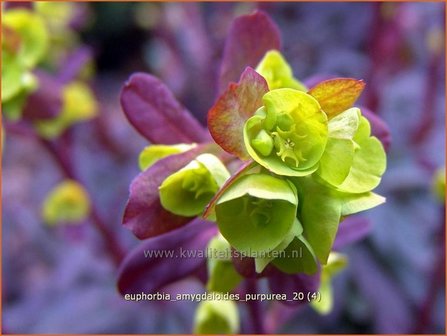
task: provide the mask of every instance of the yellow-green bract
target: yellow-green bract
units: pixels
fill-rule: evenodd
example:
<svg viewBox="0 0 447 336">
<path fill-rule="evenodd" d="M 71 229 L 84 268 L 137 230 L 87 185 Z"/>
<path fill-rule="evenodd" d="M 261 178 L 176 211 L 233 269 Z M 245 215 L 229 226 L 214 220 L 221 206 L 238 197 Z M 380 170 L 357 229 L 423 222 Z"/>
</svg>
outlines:
<svg viewBox="0 0 447 336">
<path fill-rule="evenodd" d="M 209 276 L 207 286 L 208 291 L 222 292 L 223 293 L 229 292 L 235 288 L 239 284 L 242 279 L 241 275 L 236 270 L 232 262 L 231 253 L 232 253 L 230 244 L 225 239 L 222 235 L 219 234 L 210 240 L 207 249 L 207 263 Z"/>
<path fill-rule="evenodd" d="M 295 89 L 301 91 L 305 91 L 307 90 L 305 86 L 295 78 L 294 78 L 292 70 L 290 66 L 283 57 L 280 52 L 276 50 L 272 50 L 267 52 L 264 57 L 256 68 L 256 72 L 263 76 L 267 82 L 270 90 L 282 88 L 290 88 Z"/>
<path fill-rule="evenodd" d="M 236 334 L 239 330 L 239 316 L 237 306 L 235 302 L 227 300 L 211 300 L 200 302 L 196 312 L 194 331 L 195 334 Z"/>
<path fill-rule="evenodd" d="M 264 106 L 257 111 L 254 116 L 247 120 L 244 129 L 244 141 L 248 152 L 255 161 L 269 170 L 279 175 L 294 176 L 304 176 L 313 173 L 318 167 L 318 163 L 324 151 L 326 145 L 328 132 L 327 117 L 322 111 L 318 102 L 311 96 L 303 92 L 291 89 L 277 89 L 266 93 L 263 98 Z"/>
<path fill-rule="evenodd" d="M 160 200 L 163 207 L 167 210 L 175 214 L 188 217 L 198 215 L 202 213 L 206 204 L 209 202 L 219 188 L 231 176 L 223 164 L 218 158 L 211 154 L 202 154 L 178 171 L 166 178 L 159 187 Z"/>
<path fill-rule="evenodd" d="M 140 170 L 144 171 L 151 166 L 156 162 L 161 159 L 170 155 L 181 153 L 186 151 L 196 146 L 196 144 L 177 144 L 175 145 L 152 145 L 145 147 L 139 156 L 139 166 Z"/>
<path fill-rule="evenodd" d="M 27 95 L 37 87 L 37 79 L 32 75 L 31 71 L 42 58 L 47 49 L 48 43 L 48 33 L 44 22 L 40 16 L 24 9 L 11 9 L 2 13 L 2 83 L 1 98 L 5 115 L 9 118 L 15 120 L 20 118 L 21 108 Z"/>
<path fill-rule="evenodd" d="M 92 91 L 89 86 L 82 82 L 78 81 L 73 81 L 64 87 L 63 92 L 63 107 L 61 112 L 57 117 L 50 120 L 40 121 L 36 122 L 35 126 L 37 131 L 42 137 L 51 139 L 59 136 L 69 127 L 76 123 L 94 118 L 98 112 L 98 105 Z"/>
<path fill-rule="evenodd" d="M 379 184 L 386 167 L 386 155 L 382 144 L 376 137 L 372 136 L 369 121 L 361 115 L 360 109 L 356 108 L 351 108 L 331 119 L 328 124 L 329 136 L 326 148 L 320 161 L 320 165 L 316 174 L 335 189 L 343 192 L 354 193 L 362 193 L 367 192 L 373 189 Z"/>
<path fill-rule="evenodd" d="M 265 174 L 251 174 L 242 177 L 227 189 L 218 201 L 215 209 L 219 230 L 232 246 L 246 255 L 261 254 L 272 250 L 281 243 L 292 227 L 295 219 L 298 202 L 297 192 L 293 184 L 285 180 Z"/>
<path fill-rule="evenodd" d="M 321 277 L 321 281 L 319 291 L 321 296 L 321 300 L 312 300 L 311 305 L 315 310 L 321 314 L 328 314 L 332 310 L 333 302 L 332 286 L 331 281 L 332 277 L 336 275 L 346 267 L 348 262 L 346 256 L 342 254 L 334 252 L 331 252 L 329 256 L 327 264 L 322 267 Z"/>
<path fill-rule="evenodd" d="M 68 180 L 57 185 L 47 196 L 43 204 L 42 213 L 44 221 L 49 225 L 54 225 L 59 223 L 74 224 L 86 219 L 90 210 L 90 200 L 88 195 L 84 188 L 76 181 Z"/>
</svg>

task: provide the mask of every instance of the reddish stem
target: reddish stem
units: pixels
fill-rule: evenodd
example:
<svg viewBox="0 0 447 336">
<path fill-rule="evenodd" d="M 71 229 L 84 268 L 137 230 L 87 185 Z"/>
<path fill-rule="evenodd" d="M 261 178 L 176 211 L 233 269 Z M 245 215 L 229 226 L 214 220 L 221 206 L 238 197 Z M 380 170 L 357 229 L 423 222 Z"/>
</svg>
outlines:
<svg viewBox="0 0 447 336">
<path fill-rule="evenodd" d="M 40 137 L 31 129 L 22 124 L 5 124 L 7 131 L 13 133 L 32 138 L 34 138 L 42 144 L 42 145 L 52 156 L 64 175 L 68 178 L 76 181 L 79 183 L 84 185 L 76 175 L 73 166 L 70 161 L 68 151 L 60 151 L 55 142 L 44 139 Z M 117 267 L 121 262 L 124 256 L 124 252 L 120 244 L 111 230 L 107 226 L 99 214 L 98 210 L 92 201 L 90 217 L 93 224 L 100 234 L 104 241 L 105 246 L 110 253 L 110 255 Z M 65 147 L 69 144 L 69 139 L 63 137 Z"/>
<path fill-rule="evenodd" d="M 443 59 L 443 53 L 439 50 L 433 50 L 430 56 L 426 77 L 424 97 L 423 98 L 423 105 L 421 119 L 417 124 L 412 134 L 411 141 L 412 145 L 420 145 L 426 140 L 433 128 L 436 118 L 436 98 L 438 93 L 439 83 L 438 77 Z"/>
<path fill-rule="evenodd" d="M 251 332 L 254 334 L 265 334 L 265 329 L 263 323 L 263 318 L 261 306 L 261 302 L 258 300 L 252 300 L 247 302 L 248 309 L 251 319 Z M 251 294 L 257 294 L 258 292 L 257 283 L 257 279 L 246 279 L 246 293 Z"/>
<path fill-rule="evenodd" d="M 419 317 L 413 333 L 416 334 L 421 334 L 427 332 L 432 322 L 432 315 L 433 308 L 436 302 L 437 294 L 445 280 L 445 235 L 446 231 L 445 226 L 445 207 L 441 207 L 441 219 L 439 231 L 435 234 L 439 241 L 435 254 L 437 258 L 435 262 L 426 296 L 419 309 L 417 315 Z"/>
<path fill-rule="evenodd" d="M 99 214 L 95 205 L 92 201 L 92 206 L 90 215 L 92 222 L 103 238 L 106 246 L 115 264 L 118 266 L 121 262 L 124 256 L 124 253 L 114 234 L 111 231 L 104 222 Z M 68 159 L 67 151 L 60 151 L 55 145 L 55 143 L 39 138 L 42 144 L 51 154 L 67 178 L 72 179 L 82 184 L 82 183 L 76 175 L 72 166 Z"/>
</svg>

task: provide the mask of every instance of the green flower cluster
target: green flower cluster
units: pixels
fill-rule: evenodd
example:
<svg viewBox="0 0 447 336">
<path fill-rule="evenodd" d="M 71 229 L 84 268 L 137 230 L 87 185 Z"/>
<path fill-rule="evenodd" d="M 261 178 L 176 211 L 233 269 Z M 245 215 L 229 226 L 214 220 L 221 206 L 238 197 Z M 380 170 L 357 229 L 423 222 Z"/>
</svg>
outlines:
<svg viewBox="0 0 447 336">
<path fill-rule="evenodd" d="M 371 191 L 379 184 L 386 167 L 386 156 L 382 145 L 378 139 L 372 136 L 369 122 L 355 106 L 343 111 L 326 113 L 317 98 L 308 93 L 304 85 L 294 78 L 290 67 L 278 52 L 272 51 L 266 54 L 256 71 L 266 79 L 269 89 L 262 99 L 263 105 L 246 121 L 242 131 L 245 148 L 254 163 L 241 173 L 236 174 L 229 180 L 230 174 L 216 156 L 209 154 L 202 154 L 183 168 L 166 178 L 159 188 L 161 204 L 172 213 L 183 216 L 193 216 L 202 214 L 205 208 L 213 208 L 209 217 L 216 221 L 221 235 L 220 240 L 243 255 L 255 258 L 256 272 L 262 272 L 269 263 L 283 272 L 291 274 L 300 273 L 313 274 L 319 269 L 318 264 L 327 264 L 339 223 L 344 217 L 376 206 L 384 202 L 384 198 Z M 149 147 L 140 155 L 140 165 L 144 170 L 157 159 L 192 148 L 185 145 Z M 218 274 L 234 274 L 227 261 L 214 262 L 210 270 L 212 287 L 221 287 Z"/>
<path fill-rule="evenodd" d="M 222 194 L 215 207 L 217 223 L 222 234 L 234 248 L 243 253 L 249 253 L 256 261 L 256 268 L 259 273 L 270 263 L 285 273 L 304 273 L 311 274 L 317 271 L 319 263 L 326 264 L 341 219 L 345 216 L 374 207 L 384 201 L 382 197 L 371 192 L 379 183 L 386 166 L 386 156 L 382 145 L 378 139 L 371 135 L 370 123 L 355 106 L 337 114 L 328 114 L 322 108 L 318 100 L 308 93 L 304 92 L 305 88 L 293 77 L 289 66 L 277 51 L 268 52 L 256 70 L 266 79 L 270 89 L 263 97 L 263 105 L 246 122 L 243 130 L 245 147 L 250 156 L 261 167 L 256 172 L 240 177 Z"/>
<path fill-rule="evenodd" d="M 28 94 L 36 89 L 38 85 L 37 81 L 31 70 L 41 61 L 48 47 L 48 32 L 43 19 L 38 15 L 27 10 L 21 9 L 13 9 L 2 13 L 2 92 L 1 97 L 3 109 L 9 118 L 15 120 L 19 118 L 22 105 Z"/>
</svg>

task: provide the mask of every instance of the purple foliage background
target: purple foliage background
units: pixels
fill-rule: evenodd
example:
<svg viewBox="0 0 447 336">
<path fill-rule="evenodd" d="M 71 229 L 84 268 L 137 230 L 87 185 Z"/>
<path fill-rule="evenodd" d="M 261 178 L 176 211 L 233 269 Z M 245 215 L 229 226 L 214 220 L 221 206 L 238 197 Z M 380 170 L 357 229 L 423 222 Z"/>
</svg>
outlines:
<svg viewBox="0 0 447 336">
<path fill-rule="evenodd" d="M 445 253 L 443 207 L 429 191 L 434 170 L 445 165 L 445 53 L 430 49 L 430 36 L 444 30 L 445 5 L 441 3 L 265 3 L 258 5 L 250 3 L 154 4 L 98 3 L 89 4 L 93 19 L 92 25 L 81 32 L 84 42 L 94 50 L 97 70 L 94 86 L 101 105 L 101 116 L 94 121 L 75 126 L 69 135 L 74 148 L 71 158 L 81 180 L 85 182 L 105 222 L 128 252 L 138 241 L 120 224 L 131 180 L 138 173 L 137 160 L 139 152 L 147 143 L 128 123 L 119 106 L 119 92 L 124 81 L 135 71 L 149 72 L 161 78 L 181 102 L 203 122 L 216 97 L 218 72 L 225 37 L 233 18 L 260 8 L 270 14 L 281 30 L 283 51 L 298 78 L 314 81 L 313 75 L 363 78 L 367 85 L 360 102 L 381 116 L 391 128 L 392 142 L 388 156 L 388 169 L 377 192 L 387 197 L 387 203 L 362 215 L 367 218 L 372 229 L 368 238 L 344 250 L 349 256 L 350 266 L 334 279 L 335 309 L 324 318 L 308 307 L 280 309 L 274 304 L 266 323 L 285 333 L 401 333 L 418 332 L 443 333 L 445 329 L 444 270 Z M 2 175 L 3 333 L 181 333 L 191 331 L 195 303 L 125 302 L 116 289 L 117 268 L 104 248 L 102 240 L 89 221 L 75 227 L 46 228 L 41 222 L 40 209 L 44 196 L 63 176 L 46 150 L 33 139 L 11 134 L 6 136 Z M 204 290 L 197 281 L 188 279 L 167 287 L 163 291 L 199 293 Z M 261 288 L 267 291 L 267 284 L 261 281 Z"/>
</svg>

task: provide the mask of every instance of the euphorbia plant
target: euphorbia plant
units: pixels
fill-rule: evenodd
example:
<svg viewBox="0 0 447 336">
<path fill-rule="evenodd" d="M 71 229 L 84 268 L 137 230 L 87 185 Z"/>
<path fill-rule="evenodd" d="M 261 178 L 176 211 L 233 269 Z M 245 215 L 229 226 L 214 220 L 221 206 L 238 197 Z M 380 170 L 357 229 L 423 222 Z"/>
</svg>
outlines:
<svg viewBox="0 0 447 336">
<path fill-rule="evenodd" d="M 359 223 L 360 233 L 353 238 L 343 237 L 343 225 L 338 225 L 346 217 L 381 204 L 385 199 L 371 191 L 379 184 L 386 165 L 385 151 L 380 141 L 373 135 L 378 125 L 371 126 L 361 109 L 353 106 L 365 86 L 361 80 L 342 78 L 326 80 L 309 89 L 294 77 L 290 66 L 280 52 L 277 28 L 265 14 L 258 12 L 237 19 L 233 25 L 225 49 L 220 83 L 240 75 L 238 83 L 230 83 L 208 112 L 208 128 L 214 144 L 205 130 L 173 97 L 167 88 L 154 77 L 144 74 L 134 74 L 122 89 L 121 102 L 128 119 L 155 146 L 146 148 L 140 156 L 140 167 L 144 170 L 132 183 L 123 222 L 141 239 L 149 238 L 123 263 L 119 281 L 120 290 L 125 293 L 131 290 L 157 290 L 164 285 L 189 275 L 196 275 L 206 283 L 209 291 L 244 294 L 252 291 L 257 278 L 267 277 L 272 292 L 290 294 L 285 303 L 304 303 L 290 296 L 291 292 L 304 293 L 306 298 L 314 297 L 313 307 L 322 313 L 330 310 L 330 277 L 347 264 L 344 256 L 332 252 L 334 243 L 339 247 L 364 235 Z M 193 257 L 176 260 L 163 260 L 174 264 L 169 274 L 160 267 L 160 260 L 141 261 L 141 249 L 177 249 L 181 248 L 231 252 L 221 259 L 208 256 L 207 276 L 203 277 L 204 260 Z M 218 309 L 219 302 L 209 301 L 199 307 L 195 330 L 199 332 L 237 332 L 233 308 L 227 317 Z M 253 332 L 264 331 L 261 325 L 254 325 Z M 321 276 L 321 291 L 326 297 L 317 296 Z M 252 50 L 247 50 L 247 45 L 256 45 Z M 142 158 L 150 165 L 141 164 Z M 255 315 L 258 309 L 250 309 Z"/>
</svg>

